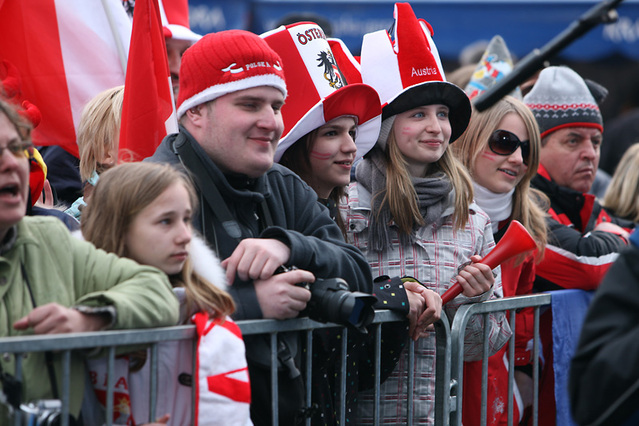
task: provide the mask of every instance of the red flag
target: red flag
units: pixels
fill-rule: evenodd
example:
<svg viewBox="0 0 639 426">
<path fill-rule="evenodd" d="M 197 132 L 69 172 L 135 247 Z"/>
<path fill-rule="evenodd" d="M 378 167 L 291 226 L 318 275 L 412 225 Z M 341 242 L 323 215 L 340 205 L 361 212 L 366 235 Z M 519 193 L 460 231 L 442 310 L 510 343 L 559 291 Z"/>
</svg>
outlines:
<svg viewBox="0 0 639 426">
<path fill-rule="evenodd" d="M 84 105 L 99 92 L 124 83 L 123 65 L 128 54 L 131 24 L 120 0 L 84 0 L 76 3 L 65 0 L 41 0 L 35 1 L 13 0 L 0 0 L 0 61 L 7 61 L 19 71 L 21 86 L 21 99 L 27 99 L 39 108 L 43 119 L 33 133 L 34 144 L 42 146 L 59 145 L 73 155 L 78 156 L 75 131 Z"/>
<path fill-rule="evenodd" d="M 152 155 L 166 134 L 177 132 L 177 124 L 164 38 L 157 0 L 136 0 L 133 19 L 133 25 L 126 76 L 119 146 L 119 155 L 121 160 L 138 161 Z"/>
</svg>

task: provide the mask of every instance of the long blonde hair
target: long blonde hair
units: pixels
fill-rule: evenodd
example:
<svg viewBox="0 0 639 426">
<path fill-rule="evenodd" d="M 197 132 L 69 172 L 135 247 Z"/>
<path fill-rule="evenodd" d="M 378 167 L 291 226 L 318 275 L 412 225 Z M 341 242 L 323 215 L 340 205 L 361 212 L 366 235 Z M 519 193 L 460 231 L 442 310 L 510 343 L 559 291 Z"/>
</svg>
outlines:
<svg viewBox="0 0 639 426">
<path fill-rule="evenodd" d="M 628 148 L 620 160 L 616 168 L 611 181 L 607 189 L 602 202 L 603 206 L 611 210 L 616 216 L 637 222 L 639 221 L 639 143 L 635 143 Z"/>
<path fill-rule="evenodd" d="M 547 197 L 539 191 L 530 187 L 530 182 L 536 174 L 539 165 L 540 145 L 540 132 L 536 121 L 530 109 L 522 102 L 510 96 L 506 96 L 487 110 L 480 112 L 473 108 L 471 119 L 466 131 L 455 143 L 451 148 L 454 154 L 473 175 L 474 165 L 477 159 L 486 148 L 490 137 L 494 131 L 498 129 L 503 118 L 509 114 L 515 114 L 521 118 L 526 127 L 530 143 L 530 151 L 527 171 L 514 190 L 513 203 L 512 219 L 517 220 L 528 230 L 536 241 L 539 254 L 538 259 L 542 257 L 547 241 L 547 234 L 545 218 L 549 203 Z"/>
<path fill-rule="evenodd" d="M 82 112 L 77 133 L 77 141 L 80 159 L 80 173 L 82 181 L 87 181 L 95 170 L 100 172 L 99 162 L 112 149 L 117 149 L 117 143 L 119 136 L 124 90 L 124 86 L 118 86 L 105 90 L 97 95 L 87 103 Z"/>
<path fill-rule="evenodd" d="M 392 217 L 401 233 L 408 235 L 412 233 L 415 227 L 423 225 L 424 221 L 417 202 L 417 196 L 406 161 L 398 146 L 392 130 L 387 141 L 387 147 L 383 154 L 386 167 L 386 190 L 384 194 L 373 194 L 373 196 L 383 196 L 381 205 L 388 203 Z M 473 198 L 473 188 L 471 179 L 467 172 L 458 160 L 446 149 L 440 159 L 429 166 L 429 174 L 441 170 L 449 178 L 455 192 L 453 222 L 456 229 L 463 229 L 468 221 L 469 207 Z M 379 210 L 376 214 L 379 220 Z"/>
<path fill-rule="evenodd" d="M 95 188 L 91 200 L 83 212 L 81 226 L 84 238 L 98 247 L 119 256 L 127 256 L 125 237 L 129 230 L 131 224 L 137 215 L 173 184 L 180 183 L 186 188 L 193 210 L 197 207 L 197 195 L 192 183 L 187 176 L 169 165 L 137 162 L 138 163 L 124 163 L 104 172 Z M 230 295 L 206 280 L 193 270 L 191 260 L 187 260 L 180 275 L 169 277 L 173 287 L 185 287 L 187 306 L 187 312 L 192 312 L 194 307 L 213 316 L 225 316 L 234 312 L 235 306 Z"/>
</svg>

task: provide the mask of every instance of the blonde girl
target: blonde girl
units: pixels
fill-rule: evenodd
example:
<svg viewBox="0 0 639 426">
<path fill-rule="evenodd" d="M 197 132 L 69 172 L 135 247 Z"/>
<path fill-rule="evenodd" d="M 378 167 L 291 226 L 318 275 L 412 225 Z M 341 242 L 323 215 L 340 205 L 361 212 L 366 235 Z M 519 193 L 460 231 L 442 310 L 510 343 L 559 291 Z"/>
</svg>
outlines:
<svg viewBox="0 0 639 426">
<path fill-rule="evenodd" d="M 192 235 L 191 218 L 197 205 L 196 191 L 186 175 L 168 165 L 149 163 L 124 163 L 104 172 L 83 215 L 81 227 L 84 237 L 100 248 L 143 264 L 154 266 L 167 274 L 180 303 L 181 324 L 207 322 L 206 334 L 200 335 L 198 340 L 196 377 L 192 377 L 194 353 L 192 341 L 162 342 L 159 346 L 159 391 L 155 417 L 158 422 L 179 425 L 192 423 L 194 405 L 199 417 L 215 415 L 207 424 L 250 424 L 249 413 L 250 392 L 244 346 L 239 330 L 229 317 L 236 307 L 226 290 L 225 274 L 218 259 L 202 240 Z M 127 385 L 130 407 L 118 405 L 114 417 L 115 423 L 146 420 L 149 412 L 148 399 L 150 372 L 144 351 L 129 356 L 128 372 L 122 372 L 121 379 Z M 214 369 L 218 373 L 233 372 L 245 378 L 234 391 L 239 395 L 218 394 L 212 388 L 208 394 L 200 385 L 194 402 L 192 387 L 197 385 L 203 376 L 211 376 L 211 372 L 205 369 Z M 91 363 L 93 375 L 100 378 L 103 365 Z M 99 378 L 94 385 L 97 392 L 102 391 Z"/>
</svg>

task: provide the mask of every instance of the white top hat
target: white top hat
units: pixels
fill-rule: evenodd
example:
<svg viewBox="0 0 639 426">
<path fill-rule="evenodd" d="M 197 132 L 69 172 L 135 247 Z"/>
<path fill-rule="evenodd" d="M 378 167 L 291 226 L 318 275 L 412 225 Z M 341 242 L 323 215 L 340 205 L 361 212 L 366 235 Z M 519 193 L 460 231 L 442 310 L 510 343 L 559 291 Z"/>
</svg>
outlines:
<svg viewBox="0 0 639 426">
<path fill-rule="evenodd" d="M 432 39 L 433 31 L 429 23 L 422 19 L 417 19 L 409 3 L 396 3 L 394 12 L 395 22 L 393 29 L 393 39 L 385 29 L 364 35 L 361 56 L 362 82 L 372 86 L 377 90 L 383 104 L 383 120 L 419 106 L 434 104 L 445 104 L 451 109 L 449 115 L 452 129 L 451 142 L 457 139 L 465 130 L 470 119 L 471 111 L 470 101 L 464 91 L 455 85 L 446 81 L 443 69 L 436 46 Z"/>
<path fill-rule="evenodd" d="M 172 38 L 178 40 L 185 40 L 194 43 L 199 40 L 202 36 L 190 30 L 188 4 L 188 0 L 159 0 L 162 23 L 164 29 L 165 37 Z"/>
</svg>

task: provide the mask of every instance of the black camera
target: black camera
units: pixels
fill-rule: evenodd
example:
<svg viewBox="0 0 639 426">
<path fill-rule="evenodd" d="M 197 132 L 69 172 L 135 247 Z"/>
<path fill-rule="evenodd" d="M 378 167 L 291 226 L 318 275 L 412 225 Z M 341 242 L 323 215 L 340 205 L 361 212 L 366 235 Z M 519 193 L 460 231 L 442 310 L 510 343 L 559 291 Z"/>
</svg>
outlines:
<svg viewBox="0 0 639 426">
<path fill-rule="evenodd" d="M 301 313 L 302 316 L 307 316 L 313 320 L 325 323 L 330 322 L 352 327 L 365 334 L 366 328 L 374 319 L 374 305 L 378 299 L 373 295 L 356 291 L 351 291 L 345 280 L 338 278 L 321 279 L 317 278 L 314 283 L 299 283 L 298 286 L 304 287 L 311 291 L 311 298 L 306 307 Z M 288 268 L 281 266 L 275 273 L 287 272 L 296 268 L 294 267 Z"/>
<path fill-rule="evenodd" d="M 353 327 L 361 332 L 366 333 L 366 327 L 374 320 L 374 311 L 373 306 L 377 299 L 374 295 L 350 290 L 346 281 L 340 278 L 332 278 L 328 279 L 318 279 L 312 284 L 304 283 L 311 292 L 311 298 L 306 308 L 302 313 L 319 322 L 330 322 Z"/>
<path fill-rule="evenodd" d="M 60 400 L 56 399 L 44 399 L 20 405 L 20 409 L 22 418 L 22 424 L 26 426 L 58 426 L 62 424 L 62 404 Z M 69 415 L 69 426 L 75 426 L 77 423 L 73 417 Z"/>
</svg>

